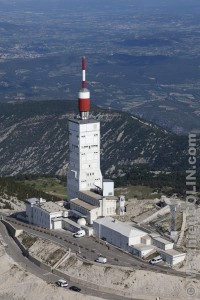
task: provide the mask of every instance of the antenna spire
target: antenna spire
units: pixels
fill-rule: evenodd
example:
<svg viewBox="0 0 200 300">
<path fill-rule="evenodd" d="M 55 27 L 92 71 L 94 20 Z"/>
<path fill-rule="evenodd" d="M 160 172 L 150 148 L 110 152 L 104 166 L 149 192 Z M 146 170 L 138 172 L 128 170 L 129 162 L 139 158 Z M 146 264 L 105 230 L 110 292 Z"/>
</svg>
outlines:
<svg viewBox="0 0 200 300">
<path fill-rule="evenodd" d="M 86 88 L 86 59 L 84 55 L 82 58 L 82 88 Z"/>
<path fill-rule="evenodd" d="M 89 115 L 90 107 L 90 93 L 88 89 L 86 89 L 86 59 L 84 55 L 82 58 L 82 87 L 80 91 L 79 90 L 78 104 L 80 117 L 82 120 L 87 119 L 88 119 Z"/>
</svg>

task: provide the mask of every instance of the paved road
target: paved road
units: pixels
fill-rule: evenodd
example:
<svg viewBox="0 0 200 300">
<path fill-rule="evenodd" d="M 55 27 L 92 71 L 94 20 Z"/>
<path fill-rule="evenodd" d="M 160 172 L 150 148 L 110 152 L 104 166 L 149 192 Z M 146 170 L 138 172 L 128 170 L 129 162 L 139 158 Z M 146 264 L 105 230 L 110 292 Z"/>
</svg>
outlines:
<svg viewBox="0 0 200 300">
<path fill-rule="evenodd" d="M 5 249 L 8 255 L 23 268 L 27 271 L 42 279 L 47 282 L 56 282 L 59 278 L 59 277 L 42 269 L 31 262 L 25 257 L 23 256 L 21 251 L 14 241 L 9 235 L 4 225 L 0 221 L 0 233 L 4 241 L 7 245 Z M 85 286 L 79 285 L 81 289 L 81 293 L 89 295 L 111 300 L 130 300 L 130 299 L 130 298 L 119 296 L 113 294 L 105 293 L 94 290 L 90 288 L 89 284 L 88 282 L 88 286 L 84 285 Z M 134 295 L 131 299 L 133 300 L 142 300 L 142 298 L 135 298 Z M 71 285 L 77 285 L 76 283 L 70 282 L 68 283 Z"/>
<path fill-rule="evenodd" d="M 137 257 L 127 253 L 125 253 L 109 244 L 109 251 L 105 242 L 96 240 L 92 237 L 74 238 L 71 232 L 64 230 L 50 230 L 44 229 L 45 232 L 37 231 L 38 227 L 33 225 L 23 223 L 11 217 L 8 217 L 7 220 L 11 222 L 18 222 L 13 224 L 15 228 L 22 229 L 32 234 L 34 234 L 42 238 L 46 238 L 58 243 L 63 246 L 67 248 L 71 248 L 72 252 L 78 253 L 81 252 L 80 255 L 85 258 L 93 262 L 98 256 L 100 254 L 107 257 L 108 264 L 123 266 L 136 269 L 145 269 L 150 271 L 173 275 L 176 276 L 186 277 L 186 273 L 177 271 L 168 266 L 166 266 L 164 262 L 158 265 L 151 265 L 143 260 Z M 54 233 L 56 236 L 49 235 Z M 199 277 L 200 280 L 200 275 L 196 275 Z"/>
</svg>

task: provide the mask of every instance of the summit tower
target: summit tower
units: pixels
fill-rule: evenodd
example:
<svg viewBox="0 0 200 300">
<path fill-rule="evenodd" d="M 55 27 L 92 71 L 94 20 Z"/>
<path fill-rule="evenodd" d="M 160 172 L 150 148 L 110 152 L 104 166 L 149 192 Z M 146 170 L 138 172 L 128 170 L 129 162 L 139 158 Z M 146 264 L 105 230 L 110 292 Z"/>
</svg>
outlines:
<svg viewBox="0 0 200 300">
<path fill-rule="evenodd" d="M 100 167 L 100 122 L 90 117 L 90 91 L 86 87 L 86 60 L 84 56 L 82 59 L 82 86 L 79 92 L 78 97 L 78 102 L 79 116 L 69 120 L 69 163 L 67 175 L 67 186 L 68 202 L 77 197 L 78 197 L 78 192 L 90 190 L 88 191 L 102 190 L 102 175 Z"/>
</svg>

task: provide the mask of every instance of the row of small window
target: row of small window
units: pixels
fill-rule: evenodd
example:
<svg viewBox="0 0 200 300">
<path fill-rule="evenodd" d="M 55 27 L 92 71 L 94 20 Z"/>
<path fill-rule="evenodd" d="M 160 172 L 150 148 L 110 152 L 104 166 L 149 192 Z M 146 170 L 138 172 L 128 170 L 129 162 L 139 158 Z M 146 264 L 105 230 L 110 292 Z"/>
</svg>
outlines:
<svg viewBox="0 0 200 300">
<path fill-rule="evenodd" d="M 81 153 L 81 155 L 86 155 L 86 153 Z M 94 152 L 94 154 L 98 154 L 98 152 Z"/>
<path fill-rule="evenodd" d="M 92 183 L 88 183 L 88 186 L 92 186 L 94 184 Z M 81 183 L 83 183 L 87 182 L 87 180 L 82 180 Z M 101 179 L 95 179 L 95 181 L 99 181 Z"/>
<path fill-rule="evenodd" d="M 80 136 L 83 138 L 85 138 L 85 135 Z M 94 136 L 98 136 L 98 134 L 94 134 Z M 77 137 L 79 137 L 78 134 Z"/>
<path fill-rule="evenodd" d="M 72 132 L 69 132 L 70 137 L 72 134 Z M 83 138 L 85 138 L 85 135 L 80 136 Z M 94 136 L 98 136 L 98 134 L 94 134 Z M 75 136 L 78 138 L 79 138 L 79 135 Z"/>
<path fill-rule="evenodd" d="M 98 145 L 94 145 L 88 146 L 87 145 L 85 146 L 80 147 L 83 149 L 84 148 L 89 148 L 90 149 L 91 148 L 98 147 Z"/>
</svg>

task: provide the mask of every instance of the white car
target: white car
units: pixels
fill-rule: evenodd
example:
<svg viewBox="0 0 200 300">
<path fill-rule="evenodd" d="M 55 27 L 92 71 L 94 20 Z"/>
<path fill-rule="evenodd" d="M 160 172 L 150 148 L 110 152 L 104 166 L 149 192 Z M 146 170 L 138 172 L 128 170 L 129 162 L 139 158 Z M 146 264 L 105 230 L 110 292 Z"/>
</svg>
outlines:
<svg viewBox="0 0 200 300">
<path fill-rule="evenodd" d="M 96 262 L 105 264 L 107 262 L 107 258 L 100 256 L 94 261 Z"/>
<path fill-rule="evenodd" d="M 63 279 L 59 279 L 57 282 L 57 285 L 61 287 L 67 287 L 68 286 L 68 282 L 67 281 Z"/>
<path fill-rule="evenodd" d="M 155 264 L 160 263 L 158 262 L 162 261 L 162 257 L 160 256 L 158 256 L 154 258 L 149 261 L 149 263 L 154 265 Z"/>
<path fill-rule="evenodd" d="M 77 238 L 85 236 L 86 234 L 85 230 L 81 229 L 83 230 L 80 230 L 73 234 L 74 237 Z"/>
</svg>

